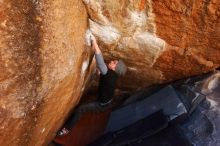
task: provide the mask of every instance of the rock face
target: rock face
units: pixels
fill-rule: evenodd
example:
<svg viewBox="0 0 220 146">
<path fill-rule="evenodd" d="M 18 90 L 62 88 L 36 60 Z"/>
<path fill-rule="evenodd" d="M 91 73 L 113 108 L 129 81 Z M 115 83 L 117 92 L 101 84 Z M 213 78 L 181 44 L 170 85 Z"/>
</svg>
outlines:
<svg viewBox="0 0 220 146">
<path fill-rule="evenodd" d="M 87 19 L 87 15 L 85 7 L 81 0 L 41 0 L 0 0 L 0 62 L 0 140 L 0 146 L 36 146 L 47 145 L 53 137 L 72 107 L 78 103 L 81 94 L 84 88 L 87 78 L 89 78 L 89 71 L 91 67 L 91 53 L 90 49 L 86 48 L 84 38 L 85 32 L 88 26 Z"/>
<path fill-rule="evenodd" d="M 136 90 L 143 87 L 154 84 L 162 83 L 212 70 L 220 65 L 220 1 L 216 0 L 202 1 L 198 1 L 182 0 L 178 1 L 170 0 L 163 1 L 159 0 L 103 0 L 102 1 L 92 0 L 0 0 L 0 104 L 0 145 L 9 146 L 34 146 L 47 145 L 54 136 L 56 131 L 61 125 L 71 110 L 78 102 L 94 69 L 94 62 L 92 62 L 92 52 L 85 44 L 85 33 L 89 25 L 93 33 L 98 39 L 104 55 L 107 61 L 113 58 L 120 58 L 124 60 L 128 66 L 128 72 L 119 86 L 122 89 L 132 89 Z"/>
<path fill-rule="evenodd" d="M 92 31 L 99 39 L 104 53 L 108 60 L 112 58 L 122 58 L 128 66 L 129 71 L 123 81 L 123 85 L 120 87 L 133 88 L 142 87 L 153 84 L 165 82 L 209 71 L 219 66 L 220 62 L 220 20 L 220 2 L 216 0 L 204 1 L 197 1 L 183 0 L 179 1 L 169 0 L 162 1 L 158 0 L 135 0 L 123 1 L 119 0 L 115 1 L 109 0 L 100 1 L 92 0 L 84 0 L 87 6 L 88 13 L 90 17 L 90 26 Z"/>
</svg>

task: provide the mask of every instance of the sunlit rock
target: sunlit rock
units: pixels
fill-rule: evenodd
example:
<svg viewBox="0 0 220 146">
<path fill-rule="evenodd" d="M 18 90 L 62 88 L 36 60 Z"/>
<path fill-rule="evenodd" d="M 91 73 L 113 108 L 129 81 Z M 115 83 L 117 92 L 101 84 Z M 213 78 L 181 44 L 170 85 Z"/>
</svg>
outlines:
<svg viewBox="0 0 220 146">
<path fill-rule="evenodd" d="M 91 67 L 91 50 L 86 47 L 85 42 L 85 33 L 88 27 L 86 10 L 84 4 L 79 0 L 46 0 L 48 1 L 35 0 L 29 1 L 1 0 L 0 3 L 0 68 L 0 146 L 36 146 L 47 145 L 55 135 L 58 129 L 64 121 L 69 111 L 79 102 L 80 96 L 83 92 L 85 84 L 89 78 Z"/>
<path fill-rule="evenodd" d="M 209 71 L 219 67 L 220 63 L 220 23 L 219 19 L 220 13 L 220 1 L 216 0 L 204 1 L 196 1 L 182 0 L 178 1 L 170 0 L 163 1 L 157 0 L 75 0 L 25 0 L 0 0 L 0 108 L 0 145 L 7 146 L 34 146 L 47 145 L 52 139 L 67 117 L 70 112 L 79 101 L 82 94 L 88 87 L 87 84 L 91 76 L 94 72 L 94 65 L 93 56 L 88 39 L 86 40 L 86 32 L 89 28 L 97 38 L 104 55 L 107 61 L 113 58 L 122 58 L 128 66 L 128 71 L 126 75 L 119 83 L 119 90 L 131 91 L 140 89 L 153 84 L 158 84 Z"/>
<path fill-rule="evenodd" d="M 163 1 L 156 0 L 118 1 L 106 0 L 102 1 L 90 0 L 84 0 L 90 19 L 89 23 L 91 29 L 95 36 L 99 38 L 101 47 L 104 51 L 104 54 L 108 60 L 112 58 L 122 58 L 127 63 L 129 71 L 123 81 L 122 87 L 135 89 L 154 84 L 170 81 L 177 79 L 210 71 L 219 66 L 220 62 L 220 41 L 220 23 L 219 19 L 220 13 L 219 8 L 220 2 L 216 0 L 212 0 L 208 2 L 202 1 L 171 1 L 173 0 Z"/>
</svg>

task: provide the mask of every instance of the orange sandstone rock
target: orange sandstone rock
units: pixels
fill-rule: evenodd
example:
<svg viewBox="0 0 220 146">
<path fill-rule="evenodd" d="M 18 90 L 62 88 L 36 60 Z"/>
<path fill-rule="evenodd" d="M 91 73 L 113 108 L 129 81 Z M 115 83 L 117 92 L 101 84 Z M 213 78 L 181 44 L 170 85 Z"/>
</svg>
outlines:
<svg viewBox="0 0 220 146">
<path fill-rule="evenodd" d="M 31 1 L 23 0 L 1 0 L 0 3 L 0 54 L 0 135 L 0 146 L 36 146 L 47 145 L 51 140 L 67 116 L 67 113 L 77 104 L 84 89 L 85 84 L 89 78 L 91 67 L 91 51 L 85 46 L 84 35 L 88 26 L 87 21 L 87 15 L 85 7 L 81 0 L 49 0 L 45 1 L 41 0 L 35 0 Z"/>
<path fill-rule="evenodd" d="M 89 27 L 98 39 L 100 46 L 107 61 L 113 58 L 122 58 L 128 66 L 128 71 L 125 77 L 122 78 L 118 88 L 122 90 L 132 91 L 137 90 L 150 85 L 162 83 L 210 71 L 220 66 L 220 1 L 216 0 L 204 1 L 176 0 L 104 0 L 100 1 L 94 0 L 49 0 L 45 1 L 41 0 L 34 0 L 30 1 L 20 0 L 0 0 L 0 108 L 0 145 L 9 146 L 34 146 L 47 145 L 54 136 L 57 131 L 67 117 L 68 113 L 72 110 L 79 101 L 94 70 L 94 61 L 92 64 L 92 52 L 85 44 L 85 32 Z"/>
<path fill-rule="evenodd" d="M 109 61 L 112 58 L 122 58 L 128 66 L 128 72 L 122 82 L 126 83 L 119 86 L 122 88 L 131 88 L 135 89 L 151 85 L 170 81 L 194 75 L 196 75 L 213 70 L 220 65 L 220 26 L 219 15 L 220 2 L 213 0 L 208 2 L 202 1 L 194 1 L 184 0 L 178 1 L 170 0 L 162 1 L 158 0 L 116 1 L 107 0 L 101 1 L 90 0 L 88 1 L 84 0 L 90 17 L 90 27 L 94 34 L 99 38 L 104 54 Z"/>
</svg>

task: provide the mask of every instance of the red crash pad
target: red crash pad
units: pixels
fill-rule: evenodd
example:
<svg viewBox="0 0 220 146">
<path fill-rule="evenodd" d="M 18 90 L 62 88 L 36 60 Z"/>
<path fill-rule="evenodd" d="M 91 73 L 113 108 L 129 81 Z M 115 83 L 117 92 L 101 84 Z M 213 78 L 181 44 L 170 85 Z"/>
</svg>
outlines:
<svg viewBox="0 0 220 146">
<path fill-rule="evenodd" d="M 90 143 L 102 135 L 107 125 L 107 121 L 108 122 L 111 110 L 107 110 L 107 111 L 95 113 L 85 113 L 72 129 L 69 134 L 61 137 L 59 136 L 55 137 L 54 141 L 59 144 L 63 145 L 64 146 L 84 146 Z"/>
</svg>

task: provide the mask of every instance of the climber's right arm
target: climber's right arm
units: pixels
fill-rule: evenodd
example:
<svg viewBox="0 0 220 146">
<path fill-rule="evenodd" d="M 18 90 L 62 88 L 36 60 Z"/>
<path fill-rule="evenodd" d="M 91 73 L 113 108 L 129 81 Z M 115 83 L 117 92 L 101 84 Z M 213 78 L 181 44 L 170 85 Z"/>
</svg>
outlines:
<svg viewBox="0 0 220 146">
<path fill-rule="evenodd" d="M 108 69 L 104 61 L 102 53 L 99 47 L 95 38 L 92 38 L 92 47 L 95 52 L 95 56 L 96 62 L 98 68 L 101 73 L 101 74 L 105 75 L 107 73 Z"/>
</svg>

